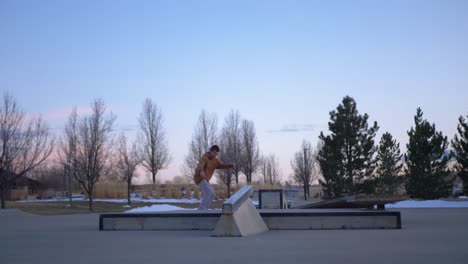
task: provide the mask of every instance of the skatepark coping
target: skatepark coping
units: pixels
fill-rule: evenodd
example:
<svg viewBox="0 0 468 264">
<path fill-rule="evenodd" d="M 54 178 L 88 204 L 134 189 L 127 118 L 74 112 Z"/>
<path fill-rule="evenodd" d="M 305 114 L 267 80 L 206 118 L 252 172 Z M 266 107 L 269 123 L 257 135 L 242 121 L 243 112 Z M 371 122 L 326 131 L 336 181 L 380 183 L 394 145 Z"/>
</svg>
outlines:
<svg viewBox="0 0 468 264">
<path fill-rule="evenodd" d="M 222 213 L 225 214 L 232 214 L 236 212 L 240 207 L 253 193 L 253 187 L 249 185 L 243 187 L 237 192 L 224 202 L 222 208 Z"/>
</svg>

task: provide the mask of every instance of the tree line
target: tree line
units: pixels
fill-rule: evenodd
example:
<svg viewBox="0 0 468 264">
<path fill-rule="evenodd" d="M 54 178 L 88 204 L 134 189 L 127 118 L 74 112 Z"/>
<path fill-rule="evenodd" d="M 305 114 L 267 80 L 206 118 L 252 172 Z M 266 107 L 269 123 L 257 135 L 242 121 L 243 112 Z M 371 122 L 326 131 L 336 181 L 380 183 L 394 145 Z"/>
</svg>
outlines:
<svg viewBox="0 0 468 264">
<path fill-rule="evenodd" d="M 71 190 L 73 182 L 77 182 L 89 198 L 89 210 L 93 212 L 93 192 L 95 184 L 106 176 L 113 176 L 128 183 L 128 192 L 137 167 L 141 165 L 152 174 L 153 184 L 153 192 L 158 171 L 169 165 L 170 159 L 161 111 L 154 102 L 148 99 L 144 102 L 139 118 L 139 130 L 136 141 L 130 142 L 125 134 L 115 135 L 115 124 L 116 116 L 108 111 L 102 99 L 96 99 L 91 104 L 91 113 L 83 116 L 78 115 L 76 107 L 71 112 L 60 136 L 54 137 L 45 121 L 40 117 L 29 117 L 18 105 L 15 98 L 5 93 L 0 104 L 0 186 L 1 208 L 5 208 L 5 201 L 16 181 L 23 176 L 31 175 L 35 169 L 39 168 L 52 156 L 52 161 L 61 171 L 69 191 L 69 200 L 71 204 Z M 130 195 L 128 200 L 130 204 Z"/>
<path fill-rule="evenodd" d="M 448 196 L 451 192 L 453 179 L 450 175 L 456 174 L 464 181 L 464 193 L 468 192 L 468 140 L 467 121 L 463 116 L 459 116 L 458 133 L 450 142 L 442 132 L 437 130 L 435 125 L 423 118 L 423 111 L 418 107 L 414 119 L 414 124 L 407 133 L 409 138 L 406 148 L 406 153 L 401 154 L 399 144 L 388 131 L 383 134 L 378 145 L 374 143 L 375 135 L 379 128 L 377 122 L 369 124 L 367 114 L 362 115 L 358 113 L 356 101 L 351 97 L 346 96 L 335 110 L 330 112 L 330 121 L 328 125 L 330 134 L 326 135 L 322 132 L 319 137 L 323 144 L 318 152 L 317 159 L 320 165 L 322 178 L 320 182 L 327 197 L 338 197 L 343 195 L 364 193 L 395 194 L 400 186 L 404 186 L 406 193 L 416 198 L 434 199 Z"/>
<path fill-rule="evenodd" d="M 318 143 L 315 147 L 305 139 L 291 160 L 292 181 L 302 186 L 305 200 L 310 198 L 310 186 L 317 179 L 327 197 L 337 197 L 350 194 L 366 193 L 395 194 L 402 185 L 407 193 L 415 197 L 428 199 L 447 196 L 451 190 L 450 173 L 457 173 L 464 182 L 464 191 L 468 194 L 468 123 L 463 116 L 459 116 L 458 133 L 450 142 L 435 126 L 424 119 L 422 110 L 418 108 L 414 117 L 414 125 L 408 132 L 409 140 L 406 153 L 401 153 L 399 144 L 388 131 L 383 134 L 378 145 L 374 140 L 379 128 L 377 122 L 368 124 L 369 116 L 359 114 L 355 100 L 347 95 L 334 111 L 330 111 L 329 134 L 320 133 Z M 116 136 L 115 129 L 116 116 L 107 110 L 102 98 L 91 102 L 91 114 L 79 116 L 76 107 L 72 110 L 62 132 L 57 137 L 53 136 L 46 122 L 40 117 L 30 117 L 25 114 L 11 95 L 5 94 L 0 102 L 0 185 L 1 207 L 5 209 L 5 200 L 16 180 L 23 176 L 30 175 L 50 158 L 61 171 L 68 188 L 71 202 L 71 185 L 77 182 L 89 197 L 89 210 L 93 211 L 93 189 L 97 182 L 110 175 L 128 183 L 128 194 L 137 167 L 141 166 L 152 175 L 152 195 L 155 195 L 157 173 L 171 164 L 163 116 L 160 108 L 150 99 L 144 100 L 138 120 L 139 127 L 136 139 L 130 141 L 124 133 Z M 281 180 L 278 158 L 273 154 L 261 154 L 255 128 L 254 122 L 241 117 L 239 111 L 232 110 L 225 118 L 220 130 L 216 114 L 202 110 L 188 146 L 188 151 L 181 169 L 182 174 L 191 179 L 200 157 L 215 143 L 221 146 L 221 159 L 236 164 L 234 168 L 217 172 L 219 183 L 225 184 L 229 197 L 233 183 L 238 184 L 242 178 L 249 184 L 255 182 L 279 184 Z M 449 168 L 448 164 L 452 160 L 454 164 Z"/>
<path fill-rule="evenodd" d="M 138 120 L 139 127 L 136 139 L 130 141 L 125 133 L 116 136 L 115 129 L 116 116 L 107 110 L 103 99 L 95 99 L 91 104 L 91 114 L 80 116 L 75 106 L 69 115 L 63 130 L 57 138 L 52 134 L 46 122 L 40 117 L 30 117 L 21 109 L 13 96 L 5 94 L 0 104 L 0 186 L 1 208 L 5 208 L 5 201 L 16 181 L 22 177 L 34 174 L 45 174 L 40 170 L 49 159 L 55 166 L 55 174 L 62 174 L 64 182 L 68 189 L 69 203 L 71 204 L 72 185 L 77 183 L 88 197 L 90 211 L 93 211 L 93 192 L 95 184 L 107 177 L 126 182 L 130 193 L 130 187 L 138 166 L 142 167 L 151 174 L 152 184 L 152 195 L 155 196 L 158 171 L 169 166 L 172 159 L 169 152 L 163 116 L 160 108 L 150 99 L 144 100 Z M 217 116 L 202 110 L 198 123 L 195 129 L 183 167 L 183 173 L 191 178 L 198 161 L 213 143 L 222 145 L 222 156 L 224 160 L 237 164 L 234 168 L 217 175 L 219 180 L 226 184 L 229 196 L 232 182 L 238 183 L 243 174 L 248 183 L 252 183 L 252 176 L 262 167 L 264 181 L 272 184 L 279 183 L 280 179 L 277 159 L 273 153 L 263 159 L 260 153 L 253 121 L 242 119 L 238 111 L 232 111 L 226 118 L 221 133 L 217 129 Z M 127 201 L 130 205 L 130 194 Z"/>
<path fill-rule="evenodd" d="M 279 184 L 281 179 L 278 160 L 274 154 L 269 154 L 265 155 L 261 154 L 255 128 L 253 121 L 241 118 L 239 111 L 231 110 L 229 114 L 225 117 L 222 127 L 218 130 L 218 120 L 216 114 L 202 110 L 200 114 L 190 142 L 187 155 L 184 160 L 183 173 L 187 178 L 192 179 L 196 167 L 203 154 L 207 152 L 212 145 L 217 144 L 221 145 L 221 159 L 225 162 L 236 164 L 233 168 L 219 171 L 216 174 L 219 181 L 226 186 L 228 196 L 231 196 L 231 188 L 234 183 L 238 185 L 240 180 L 243 176 L 246 182 L 250 185 L 253 181 L 253 175 L 259 175 L 257 182 L 272 184 Z"/>
</svg>

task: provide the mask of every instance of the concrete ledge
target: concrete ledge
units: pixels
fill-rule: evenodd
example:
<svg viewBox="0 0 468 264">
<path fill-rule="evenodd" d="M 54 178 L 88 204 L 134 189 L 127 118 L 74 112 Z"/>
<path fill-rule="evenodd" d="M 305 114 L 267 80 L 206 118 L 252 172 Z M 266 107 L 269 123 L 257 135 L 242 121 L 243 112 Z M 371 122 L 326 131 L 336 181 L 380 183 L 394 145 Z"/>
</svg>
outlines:
<svg viewBox="0 0 468 264">
<path fill-rule="evenodd" d="M 260 214 L 270 230 L 312 230 L 335 229 L 401 229 L 401 216 L 400 212 L 379 211 L 361 211 L 319 210 L 289 210 L 281 212 L 280 210 L 262 210 Z"/>
<path fill-rule="evenodd" d="M 110 214 L 104 214 L 100 215 L 99 226 L 99 230 L 213 230 L 217 223 L 221 214 L 220 211 L 215 212 L 207 210 L 205 211 L 187 211 L 174 211 L 154 213 L 132 213 Z"/>
<path fill-rule="evenodd" d="M 369 208 L 371 209 L 375 207 L 382 210 L 385 209 L 385 204 L 394 203 L 405 199 L 405 197 L 390 195 L 351 195 L 347 196 L 325 200 L 318 202 L 312 202 L 293 207 L 296 209 L 308 209 L 331 208 Z"/>
<path fill-rule="evenodd" d="M 232 214 L 236 211 L 248 200 L 252 203 L 250 199 L 251 194 L 252 195 L 253 191 L 253 187 L 248 185 L 242 188 L 223 203 L 222 208 L 222 213 L 225 214 Z"/>
<path fill-rule="evenodd" d="M 268 229 L 258 211 L 253 204 L 250 198 L 253 192 L 253 186 L 247 185 L 242 188 L 237 192 L 223 204 L 222 214 L 211 236 L 224 237 L 237 237 L 258 234 L 269 230 Z"/>
<path fill-rule="evenodd" d="M 401 229 L 401 216 L 400 212 L 392 211 L 376 211 L 358 210 L 304 209 L 282 210 L 259 210 L 260 215 L 268 228 L 272 230 L 310 230 L 333 229 Z M 183 211 L 175 211 L 155 213 L 146 213 L 142 214 L 134 213 L 106 214 L 100 215 L 99 230 L 214 230 L 222 214 L 220 210 L 199 211 L 185 210 Z"/>
</svg>

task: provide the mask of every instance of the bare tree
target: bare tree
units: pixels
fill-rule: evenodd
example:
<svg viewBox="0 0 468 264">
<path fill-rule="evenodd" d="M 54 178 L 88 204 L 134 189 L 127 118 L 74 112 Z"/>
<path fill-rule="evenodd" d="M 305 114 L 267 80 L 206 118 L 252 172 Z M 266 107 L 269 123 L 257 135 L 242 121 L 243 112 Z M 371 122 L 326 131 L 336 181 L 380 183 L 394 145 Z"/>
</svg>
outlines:
<svg viewBox="0 0 468 264">
<path fill-rule="evenodd" d="M 209 149 L 212 145 L 216 144 L 217 140 L 217 118 L 216 114 L 212 113 L 208 113 L 203 109 L 199 116 L 198 122 L 195 128 L 191 141 L 189 145 L 189 150 L 184 162 L 183 170 L 183 174 L 187 178 L 193 180 L 193 174 L 201 158 Z"/>
<path fill-rule="evenodd" d="M 64 134 L 60 141 L 59 146 L 59 156 L 58 160 L 63 169 L 64 174 L 65 184 L 68 190 L 69 206 L 73 205 L 72 204 L 72 189 L 73 179 L 77 179 L 77 155 L 78 133 L 78 116 L 76 107 L 74 107 L 69 117 L 64 129 Z"/>
<path fill-rule="evenodd" d="M 304 140 L 299 151 L 295 153 L 294 159 L 291 162 L 291 164 L 294 174 L 293 173 L 294 180 L 303 186 L 304 198 L 306 201 L 310 196 L 310 186 L 315 179 L 316 181 L 318 174 L 317 151 L 313 149 L 310 142 Z"/>
<path fill-rule="evenodd" d="M 221 146 L 222 144 L 221 150 L 220 157 L 223 161 L 230 162 L 233 160 L 233 156 L 234 156 L 232 148 L 229 148 L 229 136 L 226 134 L 228 133 L 225 128 L 224 128 L 221 133 L 220 139 L 221 141 Z M 227 197 L 231 197 L 231 187 L 234 175 L 234 168 L 232 168 L 228 169 L 220 170 L 217 175 L 218 175 L 219 180 L 226 185 L 227 189 Z"/>
<path fill-rule="evenodd" d="M 274 154 L 270 154 L 270 155 L 262 157 L 261 161 L 260 170 L 263 179 L 263 183 L 268 184 L 274 185 L 280 183 L 280 174 L 278 161 L 275 155 Z"/>
<path fill-rule="evenodd" d="M 47 161 L 38 166 L 27 174 L 27 177 L 39 181 L 43 185 L 49 188 L 58 190 L 64 187 L 65 183 L 64 184 L 63 168 L 58 164 L 54 162 L 49 158 Z"/>
<path fill-rule="evenodd" d="M 221 148 L 223 150 L 224 148 L 224 159 L 228 162 L 234 164 L 234 168 L 228 170 L 232 172 L 235 179 L 237 185 L 239 182 L 239 176 L 241 173 L 240 162 L 241 164 L 241 144 L 240 121 L 241 119 L 238 111 L 231 110 L 229 114 L 225 119 L 225 123 L 222 132 L 222 139 L 223 144 Z"/>
<path fill-rule="evenodd" d="M 249 185 L 252 181 L 252 176 L 258 169 L 260 165 L 260 159 L 258 143 L 257 139 L 254 125 L 253 121 L 243 120 L 241 127 L 241 149 L 240 162 L 239 166 L 242 173 L 246 175 L 246 180 Z"/>
<path fill-rule="evenodd" d="M 161 112 L 158 108 L 156 104 L 149 98 L 144 101 L 142 112 L 140 113 L 139 123 L 141 131 L 139 137 L 141 149 L 142 164 L 150 173 L 151 171 L 153 185 L 152 190 L 153 195 L 155 195 L 156 187 L 156 176 L 158 171 L 167 167 L 172 159 L 170 158 L 166 138 L 166 134 L 163 125 L 163 117 Z"/>
<path fill-rule="evenodd" d="M 221 181 L 227 186 L 228 196 L 230 198 L 231 190 L 231 186 L 233 178 L 236 180 L 237 185 L 240 173 L 240 153 L 241 149 L 240 126 L 240 115 L 238 111 L 233 111 L 233 109 L 225 119 L 224 125 L 221 131 L 220 139 L 221 143 L 221 151 L 220 155 L 223 161 L 234 164 L 233 168 L 223 170 L 218 172 L 218 176 Z"/>
<path fill-rule="evenodd" d="M 12 184 L 19 178 L 23 176 L 44 162 L 49 157 L 53 150 L 54 140 L 46 123 L 41 117 L 34 118 L 30 121 L 27 121 L 26 114 L 20 110 L 15 98 L 5 93 L 0 104 L 0 185 L 1 209 L 5 209 L 5 201 L 9 195 Z"/>
<path fill-rule="evenodd" d="M 77 169 L 76 178 L 87 194 L 89 198 L 89 210 L 93 212 L 93 192 L 95 183 L 99 181 L 103 176 L 107 174 L 111 167 L 112 145 L 112 133 L 114 124 L 116 117 L 111 113 L 107 116 L 105 112 L 106 108 L 104 103 L 101 99 L 97 99 L 91 105 L 92 111 L 91 115 L 81 119 L 77 127 L 77 150 L 76 155 Z"/>
<path fill-rule="evenodd" d="M 126 136 L 122 133 L 119 139 L 117 149 L 118 153 L 117 161 L 118 161 L 116 165 L 117 171 L 121 178 L 127 183 L 128 205 L 131 205 L 131 201 L 130 197 L 131 187 L 132 178 L 134 177 L 136 168 L 140 164 L 142 160 L 139 155 L 136 142 L 132 142 L 131 146 L 128 145 Z"/>
</svg>

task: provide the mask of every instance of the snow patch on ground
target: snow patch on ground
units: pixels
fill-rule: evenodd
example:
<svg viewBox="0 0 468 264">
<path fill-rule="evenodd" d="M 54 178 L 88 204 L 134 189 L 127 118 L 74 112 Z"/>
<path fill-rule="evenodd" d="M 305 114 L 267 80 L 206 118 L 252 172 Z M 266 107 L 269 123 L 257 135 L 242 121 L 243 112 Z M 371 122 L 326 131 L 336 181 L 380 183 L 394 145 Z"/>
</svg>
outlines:
<svg viewBox="0 0 468 264">
<path fill-rule="evenodd" d="M 183 208 L 176 206 L 165 204 L 161 204 L 159 205 L 155 205 L 142 207 L 136 208 L 126 211 L 128 213 L 135 213 L 154 212 L 168 211 L 181 210 L 196 210 L 196 208 L 192 209 Z"/>
</svg>

